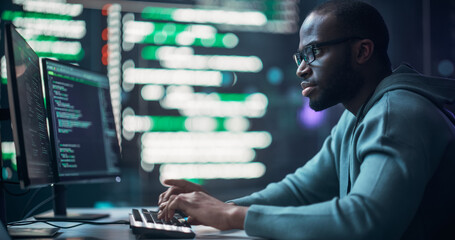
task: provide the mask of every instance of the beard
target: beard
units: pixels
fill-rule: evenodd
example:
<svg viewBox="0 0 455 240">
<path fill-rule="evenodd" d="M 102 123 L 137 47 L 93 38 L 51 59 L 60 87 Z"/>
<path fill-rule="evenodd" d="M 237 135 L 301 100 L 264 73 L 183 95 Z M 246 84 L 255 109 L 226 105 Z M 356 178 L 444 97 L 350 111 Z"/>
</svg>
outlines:
<svg viewBox="0 0 455 240">
<path fill-rule="evenodd" d="M 354 70 L 350 62 L 350 56 L 347 56 L 344 62 L 336 69 L 332 72 L 333 77 L 330 77 L 327 82 L 328 82 L 324 88 L 320 87 L 320 94 L 315 99 L 310 98 L 309 106 L 316 111 L 320 111 L 326 109 L 335 105 L 339 103 L 345 102 L 354 98 L 357 93 L 358 95 L 359 89 L 364 85 L 364 81 L 360 74 Z"/>
</svg>

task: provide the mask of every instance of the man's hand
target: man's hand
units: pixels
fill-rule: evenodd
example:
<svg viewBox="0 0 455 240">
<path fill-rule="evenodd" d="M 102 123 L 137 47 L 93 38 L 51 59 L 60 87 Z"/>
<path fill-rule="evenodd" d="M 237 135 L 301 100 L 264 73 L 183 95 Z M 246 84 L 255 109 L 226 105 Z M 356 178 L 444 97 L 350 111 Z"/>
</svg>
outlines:
<svg viewBox="0 0 455 240">
<path fill-rule="evenodd" d="M 158 216 L 159 218 L 163 218 L 167 221 L 172 218 L 176 210 L 182 210 L 189 217 L 188 222 L 193 225 L 200 224 L 214 227 L 221 230 L 236 229 L 243 229 L 244 221 L 248 208 L 225 203 L 216 199 L 201 191 L 193 191 L 189 193 L 184 193 L 176 195 L 174 194 L 170 196 L 168 201 L 164 202 L 160 205 L 160 210 Z"/>
<path fill-rule="evenodd" d="M 163 181 L 163 183 L 170 186 L 166 191 L 161 194 L 160 193 L 158 204 L 159 206 L 168 201 L 171 196 L 180 194 L 181 193 L 188 193 L 198 191 L 205 192 L 200 185 L 184 180 L 172 179 L 168 179 Z"/>
</svg>

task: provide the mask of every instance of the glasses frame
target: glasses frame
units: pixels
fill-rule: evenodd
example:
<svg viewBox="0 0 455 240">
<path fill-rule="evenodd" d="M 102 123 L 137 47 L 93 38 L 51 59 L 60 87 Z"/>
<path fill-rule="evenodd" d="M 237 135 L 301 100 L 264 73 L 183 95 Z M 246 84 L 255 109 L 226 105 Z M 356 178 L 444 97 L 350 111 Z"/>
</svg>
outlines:
<svg viewBox="0 0 455 240">
<path fill-rule="evenodd" d="M 357 39 L 364 39 L 360 37 L 346 37 L 344 38 L 335 39 L 333 40 L 319 43 L 315 43 L 307 46 L 305 47 L 300 51 L 296 52 L 293 56 L 294 59 L 298 67 L 299 67 L 304 60 L 307 64 L 313 63 L 312 62 L 317 59 L 316 58 L 316 53 L 315 51 L 322 47 L 339 44 L 350 40 Z"/>
</svg>

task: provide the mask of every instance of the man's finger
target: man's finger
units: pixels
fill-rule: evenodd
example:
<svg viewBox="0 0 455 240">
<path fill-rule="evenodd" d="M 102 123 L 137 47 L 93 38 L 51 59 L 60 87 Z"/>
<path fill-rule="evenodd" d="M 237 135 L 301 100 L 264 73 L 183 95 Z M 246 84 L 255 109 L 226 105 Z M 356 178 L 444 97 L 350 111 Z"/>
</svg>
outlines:
<svg viewBox="0 0 455 240">
<path fill-rule="evenodd" d="M 162 204 L 163 202 L 167 202 L 171 196 L 184 192 L 184 189 L 180 188 L 181 187 L 171 186 L 167 191 L 162 194 L 164 194 L 160 200 L 158 204 Z"/>
<path fill-rule="evenodd" d="M 171 201 L 170 199 L 165 209 L 167 210 L 166 214 L 168 215 L 166 216 L 169 220 L 173 218 L 176 209 L 183 210 L 184 212 L 184 209 L 182 209 L 183 198 L 184 194 L 181 194 L 177 196 L 174 195 Z"/>
<path fill-rule="evenodd" d="M 164 202 L 162 203 L 158 206 L 160 211 L 161 210 L 162 210 L 166 207 L 167 203 L 168 202 Z"/>
<path fill-rule="evenodd" d="M 158 205 L 160 205 L 164 202 L 166 202 L 168 197 L 167 196 L 169 189 L 164 192 L 160 194 L 159 198 Z"/>
<path fill-rule="evenodd" d="M 177 195 L 171 195 L 168 201 L 163 203 L 164 207 L 162 209 L 160 204 L 160 210 L 158 216 L 159 219 L 164 219 L 165 221 L 169 221 L 169 219 L 167 217 L 169 209 L 168 207 L 170 202 L 172 202 L 176 196 Z"/>
<path fill-rule="evenodd" d="M 169 190 L 169 189 L 159 195 L 159 198 L 158 205 L 161 205 L 162 203 L 167 201 L 167 194 Z"/>
<path fill-rule="evenodd" d="M 170 186 L 174 186 L 179 187 L 184 189 L 185 187 L 189 185 L 190 182 L 186 181 L 187 180 L 177 179 L 167 179 L 163 181 L 163 184 Z"/>
</svg>

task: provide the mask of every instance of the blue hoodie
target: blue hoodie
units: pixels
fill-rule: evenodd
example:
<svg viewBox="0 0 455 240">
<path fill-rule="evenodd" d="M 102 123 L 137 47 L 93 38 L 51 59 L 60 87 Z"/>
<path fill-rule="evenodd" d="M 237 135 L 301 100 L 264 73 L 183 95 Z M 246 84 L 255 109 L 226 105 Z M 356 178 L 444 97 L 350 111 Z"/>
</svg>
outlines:
<svg viewBox="0 0 455 240">
<path fill-rule="evenodd" d="M 381 81 L 372 96 L 355 116 L 346 110 L 318 153 L 302 167 L 279 182 L 270 184 L 263 190 L 242 198 L 231 200 L 237 205 L 250 206 L 245 219 L 244 227 L 248 235 L 279 239 L 433 239 L 447 229 L 443 229 L 455 216 L 455 178 L 455 152 L 455 119 L 451 113 L 443 109 L 445 104 L 453 104 L 455 100 L 455 80 L 422 76 L 406 65 L 401 65 L 392 74 Z"/>
</svg>

